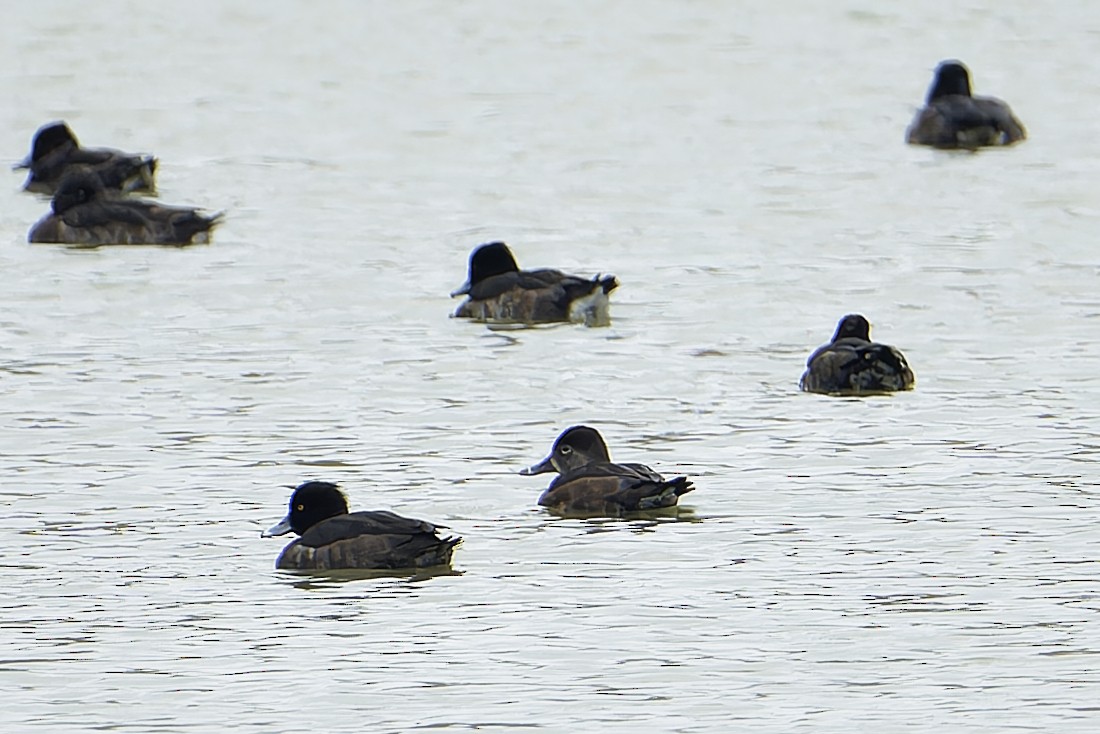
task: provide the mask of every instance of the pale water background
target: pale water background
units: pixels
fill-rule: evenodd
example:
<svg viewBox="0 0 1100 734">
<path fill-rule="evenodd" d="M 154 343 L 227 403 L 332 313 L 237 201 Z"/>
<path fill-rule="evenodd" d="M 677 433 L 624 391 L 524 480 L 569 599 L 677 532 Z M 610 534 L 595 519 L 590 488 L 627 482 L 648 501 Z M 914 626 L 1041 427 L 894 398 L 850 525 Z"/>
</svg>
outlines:
<svg viewBox="0 0 1100 734">
<path fill-rule="evenodd" d="M 1092 2 L 503 2 L 6 3 L 0 31 L 0 149 L 6 163 L 21 160 L 38 125 L 64 117 L 85 143 L 159 154 L 161 200 L 228 212 L 212 246 L 78 250 L 26 244 L 26 230 L 49 206 L 11 173 L 0 197 L 0 406 L 3 596 L 0 612 L 0 731 L 218 732 L 467 730 L 753 732 L 831 731 L 1094 732 L 1100 728 L 1100 369 L 1100 7 Z M 464 537 L 452 577 L 307 580 L 272 570 L 283 540 L 260 540 L 259 531 L 284 515 L 290 485 L 311 477 L 340 481 L 357 508 L 388 508 L 445 524 Z M 534 505 L 548 478 L 515 475 L 546 453 L 560 429 L 581 421 L 602 428 L 616 457 L 696 479 L 685 522 L 558 521 Z M 448 318 L 472 247 L 505 238 L 523 265 L 619 276 L 609 330 L 563 327 L 503 333 Z M 902 136 L 941 58 L 968 62 L 978 91 L 1008 99 L 1031 132 L 1025 145 L 973 155 L 906 147 Z M 869 316 L 879 339 L 904 349 L 918 377 L 917 391 L 888 398 L 840 400 L 797 392 L 805 357 L 853 310 Z"/>
</svg>

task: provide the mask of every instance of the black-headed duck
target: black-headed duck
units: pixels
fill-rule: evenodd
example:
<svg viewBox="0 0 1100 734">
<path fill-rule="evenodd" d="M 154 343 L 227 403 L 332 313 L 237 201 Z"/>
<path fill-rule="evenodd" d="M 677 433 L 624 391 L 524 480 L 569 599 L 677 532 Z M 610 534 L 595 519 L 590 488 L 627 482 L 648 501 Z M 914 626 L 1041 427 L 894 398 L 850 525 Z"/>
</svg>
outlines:
<svg viewBox="0 0 1100 734">
<path fill-rule="evenodd" d="M 608 294 L 619 285 L 614 276 L 599 276 L 589 279 L 566 274 L 554 269 L 520 270 L 513 255 L 504 242 L 493 242 L 478 246 L 470 256 L 468 281 L 451 296 L 468 295 L 467 300 L 461 304 L 454 316 L 484 322 L 527 324 L 562 322 L 584 323 L 589 326 L 606 326 L 610 324 Z"/>
<path fill-rule="evenodd" d="M 350 512 L 345 497 L 336 484 L 320 481 L 309 481 L 299 485 L 292 494 L 287 515 L 282 521 L 262 533 L 262 537 L 271 537 L 293 532 L 301 536 L 285 547 L 276 563 L 276 568 L 289 570 L 386 569 L 425 568 L 450 564 L 453 550 L 462 540 L 458 537 L 440 537 L 440 527 L 421 520 L 407 518 L 388 511 L 368 511 Z"/>
<path fill-rule="evenodd" d="M 984 146 L 1010 145 L 1026 138 L 1026 130 L 1005 102 L 992 97 L 972 96 L 969 71 L 960 61 L 948 60 L 939 64 L 924 107 L 918 111 L 906 135 L 907 143 L 946 148 L 974 149 Z"/>
<path fill-rule="evenodd" d="M 52 211 L 33 226 L 28 237 L 31 243 L 52 243 L 84 245 L 155 244 L 181 245 L 209 241 L 210 230 L 221 220 L 221 214 L 207 216 L 191 208 L 166 206 L 151 202 L 123 197 L 106 189 L 99 177 L 92 169 L 82 167 L 68 173 L 54 195 L 51 206 Z"/>
<path fill-rule="evenodd" d="M 831 342 L 818 348 L 808 359 L 807 368 L 800 381 L 800 387 L 803 391 L 828 394 L 851 395 L 871 394 L 914 389 L 915 378 L 902 353 L 892 346 L 871 342 L 870 337 L 870 324 L 864 316 L 850 313 L 841 319 Z"/>
<path fill-rule="evenodd" d="M 676 505 L 679 497 L 693 489 L 692 483 L 683 475 L 667 480 L 646 465 L 634 463 L 613 463 L 604 440 L 596 429 L 584 425 L 568 428 L 556 440 L 549 455 L 539 463 L 521 471 L 522 476 L 552 472 L 558 474 L 538 499 L 538 504 L 563 515 L 619 517 L 629 513 L 658 510 Z"/>
<path fill-rule="evenodd" d="M 107 148 L 82 148 L 66 123 L 58 121 L 44 125 L 35 133 L 30 156 L 15 169 L 29 169 L 30 173 L 24 186 L 26 190 L 38 193 L 53 194 L 67 173 L 75 166 L 88 166 L 96 172 L 107 189 L 125 192 L 136 191 L 151 193 L 155 191 L 154 177 L 157 161 L 154 157 L 130 154 Z"/>
</svg>

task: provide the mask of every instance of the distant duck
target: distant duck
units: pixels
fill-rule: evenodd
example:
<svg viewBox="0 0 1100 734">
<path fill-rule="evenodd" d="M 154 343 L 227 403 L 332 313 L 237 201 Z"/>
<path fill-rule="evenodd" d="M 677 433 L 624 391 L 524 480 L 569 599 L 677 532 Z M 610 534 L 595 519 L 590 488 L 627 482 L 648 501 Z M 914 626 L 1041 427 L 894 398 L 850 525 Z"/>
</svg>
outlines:
<svg viewBox="0 0 1100 734">
<path fill-rule="evenodd" d="M 26 190 L 38 193 L 53 194 L 67 172 L 76 166 L 88 166 L 96 172 L 107 189 L 125 192 L 137 191 L 151 193 L 155 192 L 154 176 L 157 160 L 153 157 L 129 154 L 116 150 L 104 148 L 82 148 L 70 128 L 63 122 L 55 122 L 42 126 L 34 136 L 31 155 L 15 169 L 29 169 L 30 173 L 24 186 Z"/>
<path fill-rule="evenodd" d="M 631 513 L 658 510 L 676 505 L 680 496 L 692 490 L 693 484 L 684 476 L 666 479 L 646 465 L 634 463 L 612 463 L 605 441 L 596 429 L 582 425 L 569 428 L 557 438 L 549 455 L 536 465 L 521 471 L 520 475 L 532 475 L 551 472 L 558 474 L 538 499 L 538 504 L 564 515 L 616 517 Z"/>
<path fill-rule="evenodd" d="M 969 70 L 959 61 L 950 60 L 939 63 L 934 81 L 928 93 L 925 107 L 918 111 L 907 133 L 907 143 L 946 148 L 974 149 L 984 146 L 1010 145 L 1026 138 L 1026 130 L 1005 102 L 992 97 L 972 96 Z"/>
<path fill-rule="evenodd" d="M 504 242 L 493 242 L 478 246 L 470 256 L 468 281 L 451 296 L 468 295 L 467 300 L 455 311 L 455 316 L 485 322 L 528 324 L 555 322 L 575 322 L 593 326 L 608 326 L 610 322 L 608 294 L 618 286 L 615 276 L 599 276 L 589 279 L 566 274 L 554 269 L 520 270 L 513 255 Z"/>
<path fill-rule="evenodd" d="M 915 386 L 915 378 L 902 353 L 894 347 L 870 341 L 870 324 L 863 315 L 853 314 L 842 317 L 831 342 L 817 349 L 807 361 L 807 368 L 800 381 L 800 389 L 809 392 L 844 395 L 857 395 L 909 390 Z"/>
<path fill-rule="evenodd" d="M 294 570 L 371 569 L 402 569 L 425 568 L 450 564 L 453 550 L 462 540 L 458 537 L 439 537 L 441 527 L 425 521 L 404 517 L 388 511 L 367 511 L 349 512 L 346 498 L 335 483 L 310 481 L 299 485 L 292 494 L 287 515 L 282 521 L 262 533 L 262 537 L 273 537 L 293 532 L 301 536 L 285 547 L 276 561 L 276 568 Z"/>
<path fill-rule="evenodd" d="M 181 245 L 209 241 L 210 230 L 221 221 L 221 214 L 206 216 L 191 208 L 166 206 L 151 202 L 123 197 L 116 192 L 108 192 L 94 170 L 84 167 L 71 171 L 60 184 L 52 200 L 51 212 L 34 225 L 29 234 L 29 241 L 33 243 L 52 243 L 84 245 L 157 244 Z"/>
</svg>

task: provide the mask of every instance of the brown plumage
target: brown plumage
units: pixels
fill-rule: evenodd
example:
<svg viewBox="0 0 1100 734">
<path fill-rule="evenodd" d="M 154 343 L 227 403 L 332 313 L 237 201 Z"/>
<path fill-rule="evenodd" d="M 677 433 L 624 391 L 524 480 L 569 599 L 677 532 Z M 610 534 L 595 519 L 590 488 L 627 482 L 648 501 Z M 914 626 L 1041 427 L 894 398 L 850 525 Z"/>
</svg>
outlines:
<svg viewBox="0 0 1100 734">
<path fill-rule="evenodd" d="M 658 510 L 676 505 L 680 496 L 692 490 L 693 484 L 684 476 L 667 480 L 648 466 L 635 463 L 620 464 L 612 462 L 605 441 L 596 429 L 585 426 L 574 426 L 563 432 L 555 442 L 550 454 L 541 462 L 520 472 L 523 476 L 557 471 L 557 476 L 539 498 L 538 504 L 564 515 L 588 517 L 617 517 L 632 513 Z"/>
<path fill-rule="evenodd" d="M 946 148 L 975 149 L 979 147 L 1009 145 L 1026 139 L 1026 130 L 1004 101 L 991 97 L 973 96 L 968 69 L 961 62 L 950 60 L 941 63 L 938 67 L 924 107 L 918 111 L 906 135 L 907 143 Z"/>
<path fill-rule="evenodd" d="M 96 173 L 87 167 L 70 171 L 58 188 L 51 203 L 51 212 L 34 225 L 28 236 L 29 242 L 86 245 L 157 244 L 181 245 L 208 241 L 210 230 L 221 221 L 221 214 L 207 216 L 192 208 L 167 206 L 142 200 L 125 198 L 106 189 Z"/>
<path fill-rule="evenodd" d="M 592 326 L 606 326 L 610 324 L 608 294 L 618 286 L 615 276 L 598 276 L 588 279 L 566 274 L 554 269 L 520 270 L 509 248 L 502 241 L 480 245 L 470 256 L 468 282 L 454 292 L 451 296 L 468 295 L 468 299 L 460 305 L 454 316 L 486 322 L 528 324 L 572 321 Z"/>
</svg>

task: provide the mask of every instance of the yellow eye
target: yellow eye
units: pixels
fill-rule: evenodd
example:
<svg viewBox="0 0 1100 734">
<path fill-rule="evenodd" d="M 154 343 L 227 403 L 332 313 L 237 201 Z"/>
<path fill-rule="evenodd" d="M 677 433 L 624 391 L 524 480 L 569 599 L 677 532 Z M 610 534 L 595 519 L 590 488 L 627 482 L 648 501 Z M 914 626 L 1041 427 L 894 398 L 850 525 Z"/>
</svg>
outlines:
<svg viewBox="0 0 1100 734">
<path fill-rule="evenodd" d="M 304 510 L 304 504 L 299 504 L 296 506 L 296 510 L 300 512 Z"/>
</svg>

